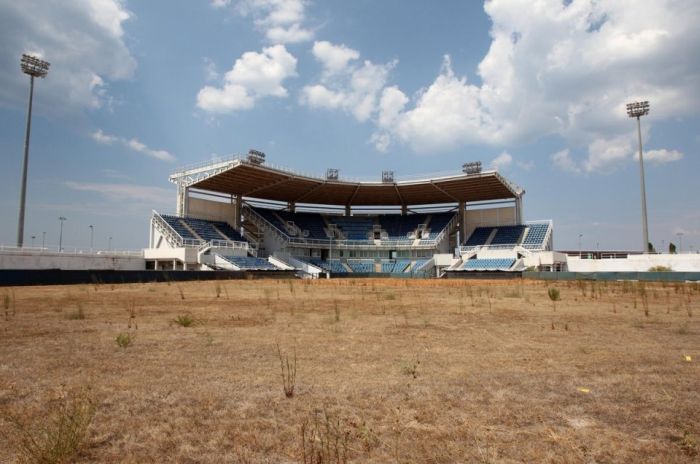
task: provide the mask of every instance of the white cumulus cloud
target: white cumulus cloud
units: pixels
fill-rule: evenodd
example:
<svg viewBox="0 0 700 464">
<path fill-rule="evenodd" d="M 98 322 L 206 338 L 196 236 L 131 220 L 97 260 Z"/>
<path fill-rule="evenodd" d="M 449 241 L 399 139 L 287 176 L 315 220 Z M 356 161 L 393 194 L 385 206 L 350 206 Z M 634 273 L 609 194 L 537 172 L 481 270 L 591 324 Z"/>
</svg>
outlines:
<svg viewBox="0 0 700 464">
<path fill-rule="evenodd" d="M 375 64 L 368 60 L 358 63 L 359 52 L 342 45 L 335 45 L 328 42 L 315 42 L 313 49 L 314 57 L 323 65 L 323 74 L 319 83 L 306 86 L 301 91 L 300 102 L 310 107 L 329 109 L 340 109 L 351 114 L 360 122 L 366 121 L 377 113 L 381 95 L 386 83 L 389 72 L 396 65 L 395 61 L 385 64 Z"/>
<path fill-rule="evenodd" d="M 120 144 L 132 151 L 144 154 L 150 157 L 164 161 L 171 162 L 177 160 L 172 154 L 165 150 L 159 149 L 152 149 L 137 139 L 121 137 L 104 133 L 101 129 L 97 130 L 90 135 L 98 144 L 109 145 L 116 143 Z"/>
<path fill-rule="evenodd" d="M 648 127 L 655 121 L 698 114 L 700 102 L 700 3 L 695 0 L 661 0 L 645 2 L 641 7 L 637 0 L 488 0 L 484 8 L 492 23 L 490 47 L 476 69 L 480 80 L 471 82 L 453 71 L 448 55 L 434 81 L 412 94 L 394 87 L 375 121 L 376 129 L 373 138 L 384 151 L 392 143 L 404 144 L 417 152 L 434 153 L 472 144 L 510 146 L 550 136 L 558 137 L 571 150 L 567 156 L 586 172 L 607 171 L 633 159 L 634 129 L 625 112 L 625 103 L 637 100 L 650 100 L 652 113 L 643 120 Z M 324 101 L 320 106 L 347 110 L 348 106 L 332 86 L 323 85 L 329 92 L 322 96 L 319 89 L 309 89 L 306 96 Z M 338 57 L 337 66 L 342 69 L 344 64 L 338 45 L 328 55 Z M 356 55 L 349 55 L 347 67 L 352 67 Z"/>
<path fill-rule="evenodd" d="M 644 153 L 644 161 L 661 164 L 680 160 L 684 157 L 683 153 L 676 150 L 659 149 L 657 150 L 651 150 Z M 635 159 L 639 159 L 638 153 L 635 154 Z"/>
<path fill-rule="evenodd" d="M 306 19 L 306 8 L 307 2 L 303 0 L 243 0 L 238 5 L 239 12 L 244 15 L 252 15 L 257 28 L 264 32 L 267 39 L 273 44 L 281 44 L 305 42 L 313 39 L 313 31 L 303 26 Z M 212 5 L 219 7 L 227 6 L 231 0 L 213 0 Z"/>
<path fill-rule="evenodd" d="M 124 23 L 132 17 L 121 0 L 64 0 L 60 2 L 48 2 L 40 0 L 24 0 L 20 2 L 0 2 L 0 103 L 14 105 L 23 103 L 27 86 L 26 77 L 18 71 L 21 53 L 37 52 L 51 64 L 48 76 L 36 85 L 41 87 L 42 98 L 37 100 L 38 108 L 65 111 L 84 108 L 98 108 L 111 103 L 113 98 L 109 93 L 109 82 L 130 78 L 136 67 L 136 63 L 125 43 Z"/>
<path fill-rule="evenodd" d="M 226 113 L 239 110 L 246 110 L 252 108 L 257 100 L 264 97 L 286 97 L 288 93 L 282 82 L 289 77 L 296 76 L 296 69 L 297 59 L 287 51 L 284 45 L 276 45 L 262 49 L 262 53 L 254 52 L 247 52 L 237 59 L 232 69 L 226 73 L 222 87 L 206 86 L 201 89 L 197 96 L 197 106 L 206 111 L 214 113 Z"/>
<path fill-rule="evenodd" d="M 513 163 L 513 156 L 506 152 L 503 152 L 491 161 L 490 166 L 497 170 L 501 170 L 509 166 Z"/>
</svg>

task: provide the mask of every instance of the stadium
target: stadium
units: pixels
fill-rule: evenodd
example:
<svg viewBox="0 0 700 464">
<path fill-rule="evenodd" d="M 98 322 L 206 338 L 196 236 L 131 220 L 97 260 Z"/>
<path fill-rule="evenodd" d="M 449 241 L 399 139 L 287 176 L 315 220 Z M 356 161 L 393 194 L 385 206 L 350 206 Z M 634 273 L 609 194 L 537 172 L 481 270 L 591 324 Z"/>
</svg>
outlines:
<svg viewBox="0 0 700 464">
<path fill-rule="evenodd" d="M 303 276 L 337 275 L 349 277 L 379 275 L 441 277 L 447 273 L 520 271 L 529 268 L 545 271 L 564 269 L 564 256 L 552 252 L 552 221 L 523 221 L 524 190 L 495 171 L 482 171 L 480 162 L 466 163 L 459 174 L 411 180 L 396 180 L 391 171 L 384 171 L 380 180 L 372 182 L 344 180 L 336 169 L 329 169 L 322 179 L 267 165 L 264 153 L 251 149 L 247 157 L 215 162 L 179 170 L 169 177 L 177 187 L 177 210 L 175 214 L 153 213 L 150 225 L 150 247 L 143 252 L 147 268 L 179 270 L 296 270 Z"/>
</svg>

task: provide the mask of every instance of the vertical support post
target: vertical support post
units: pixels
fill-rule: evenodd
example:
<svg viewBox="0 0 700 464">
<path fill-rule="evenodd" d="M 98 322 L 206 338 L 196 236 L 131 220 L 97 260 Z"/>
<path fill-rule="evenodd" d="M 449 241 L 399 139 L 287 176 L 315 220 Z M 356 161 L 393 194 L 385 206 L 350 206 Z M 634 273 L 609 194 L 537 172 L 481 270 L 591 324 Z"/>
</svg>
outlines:
<svg viewBox="0 0 700 464">
<path fill-rule="evenodd" d="M 350 215 L 351 217 L 351 207 L 349 204 L 345 206 L 345 216 L 349 217 Z"/>
<path fill-rule="evenodd" d="M 402 216 L 406 216 L 407 214 L 407 205 L 403 204 L 401 206 L 401 214 Z"/>
<path fill-rule="evenodd" d="M 643 247 L 641 251 L 645 254 L 649 253 L 648 245 L 649 241 L 648 236 L 647 207 L 646 202 L 645 181 L 645 177 L 643 159 L 640 116 L 637 116 L 638 130 L 639 155 L 640 169 L 641 200 L 642 212 Z"/>
<path fill-rule="evenodd" d="M 184 186 L 184 180 L 180 179 L 177 184 L 177 196 L 176 215 L 179 217 L 183 217 L 187 216 L 188 212 L 188 205 L 189 187 Z"/>
<path fill-rule="evenodd" d="M 457 245 L 458 247 L 462 245 L 466 238 L 466 216 L 465 212 L 466 204 L 464 201 L 458 202 L 458 212 L 459 236 L 458 234 L 459 239 Z"/>
<path fill-rule="evenodd" d="M 18 230 L 17 237 L 17 247 L 20 249 L 23 245 L 26 197 L 26 191 L 28 164 L 29 146 L 31 127 L 32 104 L 33 98 L 34 76 L 30 74 L 30 89 L 25 137 L 23 162 L 21 178 L 20 203 L 19 208 Z"/>
<path fill-rule="evenodd" d="M 240 232 L 241 223 L 242 205 L 242 195 L 236 195 L 232 197 L 232 201 L 234 210 L 234 214 L 233 225 L 236 231 Z"/>
<path fill-rule="evenodd" d="M 295 202 L 289 202 L 288 205 L 288 211 L 292 213 L 296 213 L 295 212 L 296 205 Z"/>
<path fill-rule="evenodd" d="M 523 207 L 522 196 L 518 196 L 515 200 L 515 204 L 516 222 L 517 225 L 523 224 Z"/>
</svg>

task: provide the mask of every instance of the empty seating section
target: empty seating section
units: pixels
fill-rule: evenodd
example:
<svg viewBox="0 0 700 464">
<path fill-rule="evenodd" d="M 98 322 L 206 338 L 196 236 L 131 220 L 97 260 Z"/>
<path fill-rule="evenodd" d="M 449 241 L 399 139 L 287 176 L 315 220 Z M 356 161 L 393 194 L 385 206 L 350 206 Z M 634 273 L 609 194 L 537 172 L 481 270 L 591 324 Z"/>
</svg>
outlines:
<svg viewBox="0 0 700 464">
<path fill-rule="evenodd" d="M 374 224 L 373 218 L 369 217 L 359 217 L 327 216 L 328 222 L 335 225 L 340 229 L 347 240 L 369 240 Z"/>
<path fill-rule="evenodd" d="M 409 235 L 415 232 L 419 225 L 423 224 L 426 219 L 426 215 L 422 214 L 412 214 L 407 216 L 395 215 L 385 215 L 379 216 L 379 221 L 381 226 L 386 232 L 388 236 L 388 240 L 409 240 Z"/>
<path fill-rule="evenodd" d="M 526 226 L 519 225 L 515 226 L 499 226 L 495 235 L 489 245 L 516 245 L 519 241 L 519 240 L 525 227 Z"/>
<path fill-rule="evenodd" d="M 435 240 L 437 237 L 452 219 L 455 213 L 448 212 L 444 213 L 438 213 L 432 214 L 428 226 L 430 230 L 428 237 L 422 237 L 431 240 Z"/>
<path fill-rule="evenodd" d="M 310 258 L 306 260 L 311 264 L 321 268 L 326 271 L 329 271 L 333 273 L 347 273 L 348 271 L 339 260 L 323 260 L 319 258 Z"/>
<path fill-rule="evenodd" d="M 514 263 L 516 259 L 508 258 L 496 258 L 494 259 L 470 259 L 464 262 L 461 269 L 466 270 L 486 270 L 491 271 L 502 270 L 504 271 L 509 269 Z"/>
<path fill-rule="evenodd" d="M 251 208 L 268 222 L 281 231 L 286 233 L 286 227 L 278 217 L 275 211 L 267 209 L 259 208 Z"/>
<path fill-rule="evenodd" d="M 238 267 L 241 269 L 252 270 L 278 270 L 278 268 L 265 259 L 255 257 L 245 256 L 222 256 L 225 260 Z"/>
<path fill-rule="evenodd" d="M 520 225 L 515 225 L 513 226 L 483 227 L 477 227 L 466 242 L 465 246 L 479 246 L 486 245 L 489 237 L 494 229 L 497 231 L 491 241 L 488 244 L 489 246 L 498 245 L 510 245 L 514 246 L 518 244 L 524 230 L 526 226 Z"/>
<path fill-rule="evenodd" d="M 492 232 L 493 228 L 491 227 L 477 227 L 472 233 L 465 245 L 468 246 L 476 246 L 485 245 L 488 239 Z"/>
<path fill-rule="evenodd" d="M 164 214 L 160 216 L 184 239 L 201 240 L 207 241 L 215 240 L 226 241 L 245 242 L 245 239 L 232 227 L 227 223 L 220 221 L 212 221 L 201 219 L 184 217 L 184 218 Z"/>
<path fill-rule="evenodd" d="M 374 273 L 375 271 L 374 260 L 348 260 L 347 263 L 354 273 Z"/>
<path fill-rule="evenodd" d="M 523 241 L 523 246 L 526 248 L 539 248 L 544 247 L 544 242 L 549 228 L 549 224 L 530 224 L 526 237 Z"/>
<path fill-rule="evenodd" d="M 184 239 L 191 239 L 196 240 L 199 238 L 193 234 L 184 224 L 179 217 L 168 215 L 161 215 L 162 219 L 166 221 L 166 223 L 172 227 L 174 231 L 180 235 Z"/>
<path fill-rule="evenodd" d="M 410 260 L 397 260 L 394 265 L 392 272 L 395 273 L 403 273 L 407 269 L 410 264 Z"/>
<path fill-rule="evenodd" d="M 245 239 L 232 227 L 227 223 L 221 222 L 214 222 L 213 225 L 231 241 L 245 241 Z"/>
<path fill-rule="evenodd" d="M 212 240 L 226 240 L 221 234 L 219 234 L 210 222 L 205 220 L 190 218 L 180 218 L 185 223 L 202 239 L 207 241 Z"/>
<path fill-rule="evenodd" d="M 293 222 L 302 231 L 308 231 L 308 236 L 302 238 L 321 239 L 327 240 L 329 238 L 325 230 L 325 222 L 322 216 L 317 213 L 306 213 L 302 212 L 296 213 L 292 213 L 288 211 L 281 210 L 276 212 L 283 220 Z M 284 231 L 286 230 L 283 226 L 280 230 Z"/>
<path fill-rule="evenodd" d="M 323 215 L 319 213 L 301 212 L 294 213 L 284 210 L 271 210 L 263 208 L 253 207 L 252 209 L 268 222 L 284 233 L 293 238 L 302 238 L 330 240 L 327 225 L 334 225 L 341 232 L 335 239 L 340 239 L 360 241 L 373 241 L 375 226 L 377 222 L 383 231 L 383 240 L 397 241 L 403 244 L 410 244 L 415 238 L 414 232 L 430 218 L 429 228 L 431 233 L 422 237 L 421 245 L 430 245 L 445 228 L 456 213 L 450 212 L 429 214 L 409 214 L 404 216 L 397 214 L 389 214 L 374 216 L 353 216 Z M 302 236 L 288 229 L 287 224 L 291 222 L 301 230 Z"/>
</svg>

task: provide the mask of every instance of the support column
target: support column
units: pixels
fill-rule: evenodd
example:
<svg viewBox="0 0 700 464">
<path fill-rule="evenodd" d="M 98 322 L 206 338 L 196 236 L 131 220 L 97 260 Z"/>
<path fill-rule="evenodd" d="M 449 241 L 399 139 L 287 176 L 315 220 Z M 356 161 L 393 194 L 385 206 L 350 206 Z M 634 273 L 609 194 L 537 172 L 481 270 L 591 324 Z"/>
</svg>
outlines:
<svg viewBox="0 0 700 464">
<path fill-rule="evenodd" d="M 177 261 L 175 260 L 173 260 L 172 265 L 173 270 L 177 270 Z"/>
<path fill-rule="evenodd" d="M 523 222 L 523 208 L 522 197 L 518 196 L 515 201 L 516 221 L 517 224 L 522 224 Z"/>
<path fill-rule="evenodd" d="M 345 216 L 351 216 L 351 207 L 350 205 L 346 205 L 345 208 Z"/>
<path fill-rule="evenodd" d="M 242 195 L 234 195 L 231 199 L 233 206 L 234 213 L 233 222 L 233 226 L 235 230 L 240 232 L 241 223 L 242 205 Z"/>
<path fill-rule="evenodd" d="M 295 202 L 289 202 L 288 205 L 288 211 L 292 213 L 296 213 L 295 212 L 296 205 Z"/>
<path fill-rule="evenodd" d="M 458 207 L 459 241 L 458 246 L 460 246 L 465 242 L 466 238 L 466 226 L 467 228 L 466 219 L 466 215 L 465 213 L 466 203 L 462 201 L 458 203 Z"/>
<path fill-rule="evenodd" d="M 401 207 L 401 214 L 402 216 L 406 216 L 407 214 L 407 206 L 404 204 L 402 204 Z"/>
<path fill-rule="evenodd" d="M 188 213 L 188 205 L 189 187 L 186 187 L 182 181 L 179 181 L 177 185 L 177 196 L 176 215 L 179 217 L 185 217 Z"/>
</svg>

